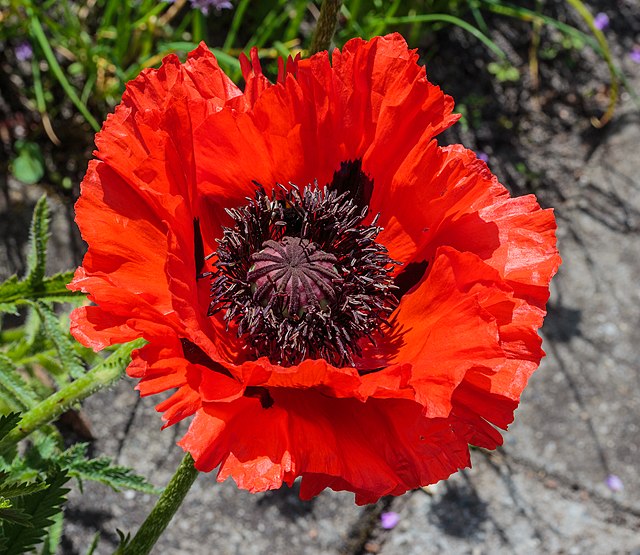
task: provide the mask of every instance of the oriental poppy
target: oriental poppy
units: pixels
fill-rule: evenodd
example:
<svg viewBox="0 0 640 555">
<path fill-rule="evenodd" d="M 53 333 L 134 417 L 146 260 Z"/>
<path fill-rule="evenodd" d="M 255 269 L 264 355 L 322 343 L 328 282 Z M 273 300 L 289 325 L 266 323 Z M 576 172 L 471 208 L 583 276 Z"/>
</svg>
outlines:
<svg viewBox="0 0 640 555">
<path fill-rule="evenodd" d="M 301 478 L 301 497 L 310 498 L 325 488 L 353 491 L 359 505 L 437 481 L 470 464 L 468 444 L 494 449 L 503 439 L 494 426 L 507 428 L 527 381 L 543 355 L 537 330 L 542 324 L 550 279 L 559 266 L 553 211 L 541 209 L 532 195 L 513 199 L 477 155 L 459 145 L 440 147 L 434 137 L 457 120 L 452 99 L 432 84 L 401 36 L 395 34 L 369 40 L 351 39 L 342 50 L 281 63 L 276 84 L 264 77 L 255 51 L 240 60 L 246 85 L 243 92 L 226 76 L 204 44 L 191 53 L 183 65 L 174 54 L 127 85 L 123 99 L 96 138 L 96 160 L 91 160 L 76 207 L 77 221 L 89 249 L 70 287 L 87 292 L 93 304 L 72 313 L 72 334 L 95 350 L 142 337 L 149 343 L 134 353 L 128 371 L 143 396 L 174 390 L 158 407 L 167 426 L 194 416 L 180 446 L 192 454 L 199 471 L 218 469 L 218 481 L 231 476 L 239 486 L 257 493 Z"/>
</svg>

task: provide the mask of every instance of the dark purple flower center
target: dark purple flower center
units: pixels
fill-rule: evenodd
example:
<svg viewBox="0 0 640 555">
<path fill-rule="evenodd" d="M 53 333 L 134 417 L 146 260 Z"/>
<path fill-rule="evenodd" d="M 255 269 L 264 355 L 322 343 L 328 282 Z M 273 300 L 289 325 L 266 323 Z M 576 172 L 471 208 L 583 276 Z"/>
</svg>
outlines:
<svg viewBox="0 0 640 555">
<path fill-rule="evenodd" d="M 289 317 L 293 316 L 302 317 L 309 306 L 325 308 L 336 300 L 336 286 L 340 281 L 340 276 L 335 267 L 337 261 L 336 257 L 321 250 L 315 244 L 300 238 L 286 236 L 279 242 L 271 240 L 265 242 L 262 250 L 252 255 L 251 259 L 254 263 L 247 274 L 247 279 L 251 284 L 254 300 L 265 306 L 269 305 L 269 300 L 275 296 L 282 296 L 285 310 L 283 316 Z"/>
<path fill-rule="evenodd" d="M 362 339 L 372 342 L 389 326 L 387 320 L 398 303 L 392 273 L 398 263 L 389 258 L 386 248 L 375 240 L 381 229 L 376 225 L 377 217 L 369 224 L 362 224 L 369 208 L 362 201 L 369 198 L 373 184 L 361 171 L 358 163 L 356 170 L 345 164 L 335 176 L 333 183 L 323 188 L 309 185 L 302 190 L 292 184 L 289 189 L 278 185 L 269 197 L 259 183 L 254 197 L 246 205 L 227 211 L 236 225 L 223 229 L 223 235 L 214 254 L 216 271 L 212 273 L 212 298 L 209 315 L 222 311 L 228 326 L 234 325 L 247 350 L 257 357 L 265 356 L 275 363 L 294 366 L 307 358 L 322 358 L 335 365 L 354 364 L 354 357 L 360 355 Z"/>
</svg>

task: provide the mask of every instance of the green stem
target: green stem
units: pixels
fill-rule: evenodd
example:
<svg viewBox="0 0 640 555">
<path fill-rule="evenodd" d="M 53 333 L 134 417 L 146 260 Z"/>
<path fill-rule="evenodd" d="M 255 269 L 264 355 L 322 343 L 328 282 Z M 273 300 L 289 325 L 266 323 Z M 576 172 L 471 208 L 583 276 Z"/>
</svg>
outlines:
<svg viewBox="0 0 640 555">
<path fill-rule="evenodd" d="M 115 553 L 125 555 L 145 555 L 149 553 L 175 514 L 198 475 L 198 471 L 195 467 L 193 458 L 188 452 L 182 460 L 179 466 L 154 507 L 132 540 L 122 548 L 118 549 Z"/>
<path fill-rule="evenodd" d="M 329 49 L 337 25 L 339 12 L 342 4 L 342 0 L 323 0 L 318 21 L 311 41 L 310 54 L 314 54 L 321 51 Z"/>
<path fill-rule="evenodd" d="M 99 390 L 112 384 L 121 377 L 130 359 L 131 352 L 145 343 L 142 339 L 120 346 L 115 352 L 84 375 L 70 383 L 23 414 L 20 423 L 0 441 L 0 454 L 5 452 L 40 427 L 55 419 L 75 404 Z"/>
</svg>

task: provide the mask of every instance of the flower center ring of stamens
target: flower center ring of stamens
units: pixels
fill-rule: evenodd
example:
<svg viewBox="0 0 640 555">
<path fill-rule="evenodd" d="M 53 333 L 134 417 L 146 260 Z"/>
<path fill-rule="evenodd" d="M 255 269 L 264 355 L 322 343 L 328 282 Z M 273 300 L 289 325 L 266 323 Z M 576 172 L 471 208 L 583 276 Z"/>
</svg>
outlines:
<svg viewBox="0 0 640 555">
<path fill-rule="evenodd" d="M 387 320 L 398 304 L 392 273 L 397 263 L 389 257 L 385 247 L 374 240 L 382 229 L 376 226 L 377 216 L 369 226 L 361 224 L 367 213 L 367 206 L 360 206 L 344 192 L 329 187 L 307 186 L 301 191 L 293 184 L 289 190 L 279 185 L 269 197 L 258 183 L 255 198 L 246 205 L 227 211 L 236 225 L 224 229 L 214 254 L 216 271 L 212 275 L 210 316 L 222 310 L 228 328 L 235 326 L 238 335 L 255 357 L 267 356 L 274 364 L 295 365 L 307 358 L 322 358 L 337 366 L 352 364 L 361 351 L 360 341 L 365 338 L 373 343 L 375 335 L 381 336 L 388 325 Z"/>
</svg>

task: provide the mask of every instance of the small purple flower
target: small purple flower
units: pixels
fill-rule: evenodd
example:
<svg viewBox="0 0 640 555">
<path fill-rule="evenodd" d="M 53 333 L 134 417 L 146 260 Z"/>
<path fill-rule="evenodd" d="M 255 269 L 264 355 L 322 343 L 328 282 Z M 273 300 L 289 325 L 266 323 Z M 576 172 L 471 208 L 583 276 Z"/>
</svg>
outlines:
<svg viewBox="0 0 640 555">
<path fill-rule="evenodd" d="M 33 51 L 31 46 L 29 42 L 24 41 L 16 46 L 15 51 L 15 55 L 18 61 L 22 62 L 30 60 L 33 56 Z"/>
<path fill-rule="evenodd" d="M 640 46 L 636 45 L 630 53 L 629 55 L 632 61 L 638 64 L 640 64 Z"/>
<path fill-rule="evenodd" d="M 389 530 L 393 529 L 399 523 L 400 519 L 400 515 L 395 512 L 390 511 L 388 512 L 383 512 L 380 517 L 381 521 L 381 525 L 383 529 Z"/>
<path fill-rule="evenodd" d="M 602 12 L 598 12 L 595 17 L 593 21 L 596 28 L 602 31 L 603 30 L 607 27 L 608 27 L 610 21 L 608 15 Z"/>
<path fill-rule="evenodd" d="M 209 11 L 211 7 L 215 8 L 218 12 L 224 9 L 232 9 L 233 7 L 231 2 L 227 0 L 190 0 L 192 10 L 198 8 L 204 15 L 208 15 Z"/>
<path fill-rule="evenodd" d="M 607 476 L 606 481 L 605 479 L 606 484 L 611 491 L 615 492 L 619 492 L 624 489 L 624 485 L 621 479 L 616 475 L 610 474 L 612 475 Z"/>
<path fill-rule="evenodd" d="M 479 151 L 476 153 L 478 158 L 479 159 L 486 163 L 488 162 L 489 158 L 488 154 L 482 151 Z"/>
</svg>

